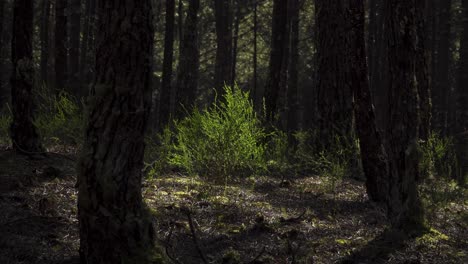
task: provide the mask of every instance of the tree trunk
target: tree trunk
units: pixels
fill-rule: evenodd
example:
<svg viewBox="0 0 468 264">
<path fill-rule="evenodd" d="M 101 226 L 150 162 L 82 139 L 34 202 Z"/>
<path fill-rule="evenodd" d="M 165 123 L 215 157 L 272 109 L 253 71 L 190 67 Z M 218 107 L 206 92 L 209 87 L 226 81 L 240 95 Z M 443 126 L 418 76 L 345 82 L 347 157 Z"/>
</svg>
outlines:
<svg viewBox="0 0 468 264">
<path fill-rule="evenodd" d="M 236 71 L 237 61 L 238 49 L 239 31 L 241 16 L 241 8 L 240 4 L 238 0 L 236 0 L 235 8 L 236 10 L 234 21 L 234 34 L 233 39 L 232 60 L 232 68 L 231 79 L 230 83 L 234 84 L 236 81 Z"/>
<path fill-rule="evenodd" d="M 3 43 L 4 35 L 3 36 L 4 31 L 5 13 L 5 9 L 6 1 L 1 1 L 0 4 L 0 109 L 2 109 L 4 101 L 5 101 L 6 95 L 4 95 L 4 91 L 3 86 L 4 85 L 3 80 L 4 73 L 5 71 L 4 66 L 3 53 L 4 47 Z"/>
<path fill-rule="evenodd" d="M 67 6 L 67 0 L 57 0 L 55 4 L 55 68 L 55 90 L 65 90 L 67 83 L 67 75 L 68 71 L 67 64 L 67 18 L 66 14 Z"/>
<path fill-rule="evenodd" d="M 341 140 L 348 144 L 352 144 L 353 118 L 353 108 L 352 104 L 353 100 L 353 92 L 348 81 L 349 73 L 345 67 L 346 63 L 346 57 L 349 50 L 349 40 L 345 38 L 348 25 L 347 10 L 340 1 L 316 0 L 316 21 L 318 38 L 317 49 L 318 63 L 317 68 L 318 118 L 318 122 L 320 133 L 320 142 L 323 148 L 327 148 L 335 142 L 335 136 L 339 136 Z"/>
<path fill-rule="evenodd" d="M 265 100 L 266 116 L 268 121 L 273 123 L 276 122 L 276 118 L 278 113 L 278 100 L 283 89 L 280 85 L 285 84 L 284 79 L 284 72 L 286 71 L 284 63 L 285 61 L 285 53 L 288 43 L 287 39 L 288 31 L 288 16 L 287 18 L 288 1 L 284 0 L 274 0 L 273 5 L 272 28 L 271 48 L 270 55 L 268 79 L 265 88 Z"/>
<path fill-rule="evenodd" d="M 83 37 L 81 42 L 80 55 L 80 77 L 82 88 L 81 86 L 82 95 L 86 96 L 88 93 L 88 85 L 91 78 L 92 69 L 92 61 L 90 58 L 94 52 L 93 44 L 94 44 L 93 37 L 94 39 L 95 25 L 95 20 L 96 0 L 86 0 L 85 5 L 85 11 L 83 27 Z"/>
<path fill-rule="evenodd" d="M 176 107 L 177 111 L 176 111 L 178 118 L 185 116 L 187 110 L 191 109 L 195 102 L 197 91 L 199 76 L 199 57 L 200 57 L 198 45 L 198 22 L 199 24 L 198 14 L 200 6 L 200 0 L 190 0 L 189 3 L 185 25 L 184 36 L 181 43 L 181 52 L 180 56 L 177 80 L 176 99 L 177 104 Z"/>
<path fill-rule="evenodd" d="M 160 106 L 159 115 L 159 128 L 162 129 L 169 123 L 169 121 L 173 116 L 171 102 L 174 100 L 171 100 L 172 88 L 171 81 L 172 83 L 173 62 L 174 40 L 175 12 L 175 0 L 166 0 L 166 9 L 165 26 L 164 49 L 163 68 L 161 84 Z"/>
<path fill-rule="evenodd" d="M 416 13 L 422 10 L 417 10 L 414 1 L 402 0 L 388 0 L 386 9 L 388 42 L 389 52 L 388 56 L 390 73 L 389 110 L 388 151 L 390 159 L 390 167 L 388 201 L 388 214 L 393 228 L 401 229 L 411 233 L 419 231 L 424 225 L 424 213 L 419 196 L 416 180 L 418 176 L 419 156 L 418 152 L 419 130 L 419 110 L 418 91 L 415 79 L 416 69 L 416 50 L 417 40 Z"/>
<path fill-rule="evenodd" d="M 441 133 L 442 137 L 448 135 L 448 104 L 450 85 L 450 75 L 451 55 L 450 51 L 451 35 L 451 16 L 452 18 L 451 6 L 452 0 L 441 0 L 439 3 L 438 25 L 437 40 L 437 56 L 434 73 L 433 102 L 433 124 L 434 130 Z"/>
<path fill-rule="evenodd" d="M 70 38 L 69 61 L 69 84 L 70 88 L 74 95 L 80 97 L 84 95 L 80 88 L 82 88 L 80 74 L 80 53 L 81 19 L 81 0 L 71 0 L 68 8 L 70 16 Z"/>
<path fill-rule="evenodd" d="M 232 56 L 233 45 L 232 26 L 232 11 L 231 0 L 214 0 L 216 27 L 216 41 L 217 45 L 216 54 L 214 85 L 214 87 L 217 93 L 216 97 L 221 98 L 224 92 L 224 84 L 228 85 L 232 85 L 232 69 L 233 65 Z"/>
<path fill-rule="evenodd" d="M 299 4 L 299 0 L 289 0 L 289 4 L 290 6 L 289 10 L 290 18 L 289 16 L 290 44 L 290 57 L 288 75 L 288 85 L 287 98 L 288 102 L 287 107 L 288 121 L 287 119 L 288 132 L 294 132 L 299 129 L 299 109 L 298 86 L 298 74 L 299 52 L 299 30 L 300 32 L 299 23 L 300 19 L 299 18 L 300 10 Z"/>
<path fill-rule="evenodd" d="M 366 60 L 365 37 L 365 13 L 363 0 L 350 0 L 350 23 L 351 27 L 350 34 L 350 43 L 351 45 L 349 57 L 350 61 L 347 65 L 351 74 L 350 78 L 350 82 L 355 98 L 355 104 L 354 109 L 356 120 L 356 128 L 360 146 L 363 170 L 366 177 L 366 189 L 370 200 L 383 203 L 386 201 L 386 195 L 388 188 L 388 175 L 389 171 L 387 155 L 385 151 L 381 137 L 377 129 L 367 73 L 368 72 Z"/>
<path fill-rule="evenodd" d="M 253 81 L 252 90 L 251 92 L 253 96 L 253 100 L 255 109 L 259 112 L 261 108 L 261 103 L 262 101 L 261 94 L 258 87 L 258 46 L 257 42 L 258 34 L 258 11 L 257 13 L 258 6 L 257 8 L 258 3 L 256 2 L 254 3 L 253 18 L 253 43 L 254 47 L 253 48 Z"/>
<path fill-rule="evenodd" d="M 41 4 L 41 16 L 40 39 L 41 46 L 40 65 L 40 76 L 42 84 L 47 84 L 48 76 L 48 69 L 49 47 L 49 28 L 50 6 L 50 0 L 43 0 Z"/>
<path fill-rule="evenodd" d="M 13 73 L 11 79 L 11 87 L 13 120 L 11 126 L 11 139 L 13 144 L 13 148 L 23 154 L 38 154 L 44 150 L 40 143 L 38 134 L 33 123 L 33 98 L 32 91 L 34 84 L 34 66 L 32 53 L 33 39 L 33 14 L 34 6 L 32 0 L 15 0 L 13 10 L 13 32 L 11 45 L 12 53 Z"/>
<path fill-rule="evenodd" d="M 150 258 L 154 257 L 154 232 L 151 220 L 142 200 L 141 187 L 144 148 L 144 139 L 151 103 L 151 89 L 150 85 L 153 41 L 152 9 L 150 0 L 135 1 L 131 0 L 98 0 L 98 21 L 97 48 L 96 75 L 89 100 L 90 109 L 86 131 L 86 138 L 80 162 L 80 172 L 78 182 L 78 203 L 80 234 L 80 251 L 81 263 L 151 263 Z"/>
<path fill-rule="evenodd" d="M 458 95 L 457 124 L 456 141 L 457 139 L 457 152 L 459 167 L 459 176 L 458 174 L 459 181 L 462 185 L 466 184 L 466 180 L 468 179 L 468 0 L 462 0 L 462 32 L 460 44 L 460 55 L 458 75 L 457 90 Z"/>
</svg>

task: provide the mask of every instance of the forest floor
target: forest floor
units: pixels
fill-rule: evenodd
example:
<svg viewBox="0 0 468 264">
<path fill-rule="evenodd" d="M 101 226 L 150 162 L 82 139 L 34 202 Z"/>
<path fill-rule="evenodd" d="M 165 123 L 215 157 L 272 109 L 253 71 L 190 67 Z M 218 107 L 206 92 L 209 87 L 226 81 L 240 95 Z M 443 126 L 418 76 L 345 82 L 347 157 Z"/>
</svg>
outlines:
<svg viewBox="0 0 468 264">
<path fill-rule="evenodd" d="M 400 234 L 386 230 L 387 224 L 383 210 L 368 201 L 362 182 L 346 179 L 341 182 L 332 190 L 329 182 L 319 176 L 293 177 L 286 180 L 278 177 L 250 177 L 234 183 L 215 185 L 201 178 L 172 174 L 145 181 L 143 193 L 145 200 L 154 216 L 159 243 L 173 263 L 229 263 L 468 263 L 468 203 L 466 199 L 454 200 L 433 214 L 430 221 L 431 231 L 417 238 L 406 239 Z M 76 176 L 75 168 L 76 158 L 73 154 L 49 154 L 45 157 L 28 158 L 0 148 L 0 263 L 78 263 L 78 249 L 79 245 L 76 203 L 77 193 L 75 188 Z"/>
</svg>

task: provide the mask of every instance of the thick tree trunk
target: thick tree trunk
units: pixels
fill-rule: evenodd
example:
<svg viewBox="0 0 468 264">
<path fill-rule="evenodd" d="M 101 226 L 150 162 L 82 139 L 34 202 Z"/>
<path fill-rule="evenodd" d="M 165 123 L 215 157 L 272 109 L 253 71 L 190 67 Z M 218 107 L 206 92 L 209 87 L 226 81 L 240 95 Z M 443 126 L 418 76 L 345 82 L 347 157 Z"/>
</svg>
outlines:
<svg viewBox="0 0 468 264">
<path fill-rule="evenodd" d="M 288 43 L 287 39 L 288 33 L 288 16 L 287 18 L 288 1 L 284 0 L 274 0 L 273 5 L 272 28 L 271 48 L 270 55 L 268 79 L 265 88 L 265 100 L 266 116 L 268 121 L 274 123 L 279 110 L 278 101 L 283 89 L 281 86 L 285 84 L 284 75 L 286 71 L 285 58 L 285 53 L 287 50 Z"/>
<path fill-rule="evenodd" d="M 67 64 L 67 19 L 66 13 L 67 7 L 67 0 L 58 0 L 55 4 L 55 89 L 59 90 L 66 89 L 67 81 L 67 75 L 68 71 Z"/>
<path fill-rule="evenodd" d="M 49 61 L 48 63 L 49 53 L 49 28 L 50 6 L 50 0 L 43 0 L 41 4 L 41 15 L 40 38 L 41 49 L 40 62 L 40 76 L 42 84 L 47 84 L 48 76 L 48 67 Z"/>
<path fill-rule="evenodd" d="M 191 109 L 195 102 L 197 91 L 199 76 L 199 57 L 200 57 L 198 45 L 198 14 L 200 6 L 200 0 L 190 0 L 189 3 L 185 25 L 184 36 L 181 43 L 181 52 L 180 56 L 177 80 L 176 113 L 179 118 L 186 115 L 186 111 Z"/>
<path fill-rule="evenodd" d="M 289 20 L 290 40 L 290 57 L 288 75 L 288 91 L 287 98 L 288 102 L 287 107 L 288 121 L 287 119 L 288 132 L 294 132 L 299 130 L 299 109 L 298 86 L 298 75 L 299 53 L 299 30 L 300 32 L 299 23 L 300 19 L 299 18 L 300 9 L 299 4 L 299 0 L 289 0 L 289 12 L 290 16 Z"/>
<path fill-rule="evenodd" d="M 442 136 L 448 135 L 448 110 L 449 106 L 448 104 L 450 85 L 450 78 L 451 56 L 450 50 L 451 36 L 451 16 L 452 18 L 451 6 L 452 0 L 440 0 L 438 8 L 439 12 L 438 16 L 437 44 L 437 58 L 435 62 L 434 78 L 433 95 L 433 127 L 435 131 L 440 132 Z"/>
<path fill-rule="evenodd" d="M 231 0 L 214 0 L 216 27 L 216 41 L 217 45 L 216 54 L 215 70 L 214 83 L 214 87 L 217 93 L 217 97 L 220 99 L 224 92 L 224 84 L 228 85 L 232 85 L 232 69 L 233 65 L 232 56 L 233 45 L 232 22 L 232 9 Z"/>
<path fill-rule="evenodd" d="M 388 148 L 390 163 L 388 210 L 389 217 L 394 228 L 402 229 L 408 232 L 416 232 L 424 226 L 424 213 L 419 196 L 416 179 L 419 173 L 419 156 L 418 152 L 419 130 L 419 106 L 417 85 L 415 81 L 417 36 L 416 27 L 416 12 L 422 12 L 416 9 L 414 1 L 402 0 L 388 0 L 386 10 L 389 51 L 390 87 L 389 96 L 389 115 Z"/>
<path fill-rule="evenodd" d="M 345 67 L 349 44 L 349 40 L 345 37 L 347 33 L 345 28 L 348 28 L 347 11 L 344 4 L 339 1 L 320 0 L 316 0 L 316 19 L 318 39 L 317 48 L 318 63 L 317 67 L 318 111 L 318 121 L 320 132 L 320 142 L 325 148 L 334 142 L 334 137 L 339 136 L 341 140 L 350 144 L 352 143 L 353 119 L 353 104 L 353 92 L 348 81 L 349 77 L 349 71 Z"/>
<path fill-rule="evenodd" d="M 44 151 L 40 143 L 38 134 L 33 123 L 33 98 L 32 91 L 34 84 L 34 68 L 32 52 L 33 38 L 33 11 L 34 9 L 33 0 L 15 0 L 13 10 L 13 32 L 11 45 L 12 51 L 13 74 L 11 78 L 12 96 L 12 106 L 13 120 L 11 126 L 11 139 L 13 144 L 13 148 L 24 154 L 37 154 Z"/>
<path fill-rule="evenodd" d="M 459 173 L 458 177 L 461 184 L 466 184 L 466 180 L 468 179 L 468 0 L 462 0 L 462 32 L 460 44 L 460 55 L 457 86 L 458 100 L 457 109 L 457 129 L 456 134 L 459 169 Z"/>
<path fill-rule="evenodd" d="M 144 149 L 144 137 L 151 105 L 151 89 L 150 85 L 152 57 L 153 35 L 152 10 L 150 0 L 135 1 L 131 0 L 98 0 L 98 21 L 97 47 L 96 76 L 89 100 L 90 108 L 85 142 L 80 163 L 80 172 L 78 182 L 79 195 L 78 200 L 80 235 L 80 251 L 81 263 L 154 263 L 149 260 L 154 251 L 153 242 L 154 231 L 151 220 L 142 200 L 141 187 Z"/>
<path fill-rule="evenodd" d="M 80 88 L 82 88 L 80 74 L 80 47 L 81 25 L 81 0 L 71 0 L 68 8 L 70 17 L 70 35 L 69 64 L 69 84 L 70 88 L 74 95 L 80 97 L 84 95 Z"/>
<path fill-rule="evenodd" d="M 162 129 L 169 123 L 169 121 L 173 116 L 172 105 L 173 101 L 171 97 L 172 92 L 172 88 L 171 81 L 172 83 L 173 63 L 174 40 L 175 14 L 175 0 L 166 0 L 165 30 L 164 45 L 163 70 L 162 74 L 161 87 L 160 103 L 159 116 L 159 128 Z"/>
</svg>

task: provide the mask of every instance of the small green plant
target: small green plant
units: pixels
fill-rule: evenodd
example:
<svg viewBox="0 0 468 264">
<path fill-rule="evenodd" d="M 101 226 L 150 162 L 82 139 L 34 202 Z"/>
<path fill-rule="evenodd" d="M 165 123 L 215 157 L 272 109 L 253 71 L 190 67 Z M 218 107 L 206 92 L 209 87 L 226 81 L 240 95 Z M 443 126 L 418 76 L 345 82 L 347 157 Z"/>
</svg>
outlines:
<svg viewBox="0 0 468 264">
<path fill-rule="evenodd" d="M 431 133 L 427 141 L 421 142 L 420 147 L 421 153 L 420 166 L 420 170 L 422 174 L 423 179 L 436 177 L 439 178 L 449 178 L 453 176 L 455 172 L 456 166 L 456 155 L 454 142 L 453 138 L 449 137 L 443 138 L 439 134 L 435 133 Z"/>
<path fill-rule="evenodd" d="M 226 177 L 236 175 L 248 175 L 264 168 L 265 161 L 265 139 L 266 135 L 255 112 L 248 93 L 243 91 L 237 87 L 225 87 L 225 93 L 222 100 L 216 101 L 211 108 L 201 111 L 196 110 L 186 118 L 175 122 L 174 141 L 170 158 L 170 163 L 174 166 L 179 167 L 190 173 L 197 173 L 214 177 Z"/>
<path fill-rule="evenodd" d="M 147 176 L 151 179 L 156 177 L 154 176 L 160 175 L 169 171 L 171 167 L 170 161 L 170 157 L 173 146 L 173 134 L 169 127 L 166 127 L 162 132 L 158 134 L 154 137 L 149 136 L 146 138 L 145 159 L 146 166 L 145 171 L 147 171 Z"/>
</svg>

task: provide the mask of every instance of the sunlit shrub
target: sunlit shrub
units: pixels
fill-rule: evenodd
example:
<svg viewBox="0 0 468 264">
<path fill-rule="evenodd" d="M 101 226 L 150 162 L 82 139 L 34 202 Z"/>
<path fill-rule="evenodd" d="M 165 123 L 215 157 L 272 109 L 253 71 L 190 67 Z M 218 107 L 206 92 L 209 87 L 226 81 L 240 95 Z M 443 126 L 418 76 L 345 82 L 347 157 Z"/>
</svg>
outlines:
<svg viewBox="0 0 468 264">
<path fill-rule="evenodd" d="M 442 137 L 436 133 L 431 133 L 427 141 L 421 142 L 420 146 L 421 152 L 420 166 L 420 170 L 423 178 L 431 178 L 435 177 L 440 178 L 449 178 L 454 176 L 456 167 L 456 155 L 454 142 L 453 138 L 449 137 Z"/>
</svg>

